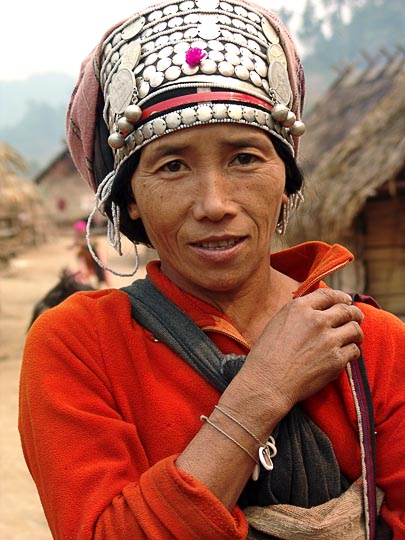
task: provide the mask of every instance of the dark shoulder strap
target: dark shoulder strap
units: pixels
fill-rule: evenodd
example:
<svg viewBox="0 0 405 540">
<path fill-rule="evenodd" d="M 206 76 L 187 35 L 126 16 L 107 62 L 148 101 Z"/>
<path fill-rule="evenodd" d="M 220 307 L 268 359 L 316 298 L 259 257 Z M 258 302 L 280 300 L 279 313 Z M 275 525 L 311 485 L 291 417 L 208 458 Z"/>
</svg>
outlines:
<svg viewBox="0 0 405 540">
<path fill-rule="evenodd" d="M 157 289 L 147 276 L 145 279 L 137 280 L 129 286 L 120 289 L 128 294 L 131 302 L 132 317 L 145 328 L 152 332 L 157 339 L 167 345 L 182 358 L 188 362 L 198 373 L 215 387 L 222 392 L 230 381 L 232 377 L 231 371 L 227 369 L 233 363 L 243 364 L 244 357 L 236 355 L 223 355 L 214 344 L 189 316 Z"/>
<path fill-rule="evenodd" d="M 220 391 L 224 390 L 234 374 L 232 368 L 227 376 L 227 364 L 236 363 L 241 366 L 245 357 L 234 355 L 223 355 L 193 320 L 157 289 L 147 276 L 120 290 L 128 294 L 131 304 L 132 317 L 140 324 L 154 334 L 158 340 L 164 343 L 185 360 L 204 378 Z M 376 501 L 374 416 L 371 393 L 369 386 L 364 360 L 361 354 L 359 361 L 351 363 L 348 369 L 356 404 L 362 449 L 364 456 L 363 464 L 364 500 L 368 530 L 368 540 L 374 540 L 377 520 Z M 351 293 L 353 301 L 363 301 L 356 293 Z"/>
<path fill-rule="evenodd" d="M 375 428 L 374 411 L 371 392 L 362 351 L 360 349 L 360 356 L 357 362 L 350 362 L 350 368 L 354 390 L 359 429 L 362 435 L 361 439 L 362 449 L 364 453 L 363 466 L 363 481 L 366 485 L 364 491 L 366 514 L 366 518 L 368 521 L 368 539 L 374 540 L 376 532 L 377 518 L 378 520 L 376 497 L 376 451 Z M 380 308 L 379 304 L 370 296 L 365 296 L 351 291 L 350 294 L 354 302 L 362 302 L 367 303 L 375 307 Z"/>
</svg>

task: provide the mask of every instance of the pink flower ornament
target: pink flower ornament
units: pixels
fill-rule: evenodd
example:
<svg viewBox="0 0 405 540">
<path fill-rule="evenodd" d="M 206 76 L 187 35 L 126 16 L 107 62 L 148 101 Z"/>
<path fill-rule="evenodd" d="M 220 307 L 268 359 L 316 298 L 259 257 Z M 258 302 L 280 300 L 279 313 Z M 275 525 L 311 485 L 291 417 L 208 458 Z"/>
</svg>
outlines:
<svg viewBox="0 0 405 540">
<path fill-rule="evenodd" d="M 201 49 L 197 47 L 194 47 L 189 49 L 186 54 L 186 62 L 190 67 L 194 67 L 198 66 L 203 59 L 207 56 L 207 53 Z"/>
</svg>

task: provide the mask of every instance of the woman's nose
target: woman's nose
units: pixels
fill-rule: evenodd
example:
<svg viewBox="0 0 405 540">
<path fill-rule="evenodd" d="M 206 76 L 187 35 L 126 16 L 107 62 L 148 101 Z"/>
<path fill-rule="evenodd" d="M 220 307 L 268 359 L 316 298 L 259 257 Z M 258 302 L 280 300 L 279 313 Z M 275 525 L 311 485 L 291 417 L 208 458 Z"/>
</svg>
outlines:
<svg viewBox="0 0 405 540">
<path fill-rule="evenodd" d="M 217 172 L 209 172 L 198 182 L 198 191 L 194 203 L 194 217 L 198 220 L 208 219 L 214 221 L 219 221 L 225 217 L 235 215 L 237 209 L 237 205 L 233 198 L 234 191 L 235 187 L 229 179 Z"/>
</svg>

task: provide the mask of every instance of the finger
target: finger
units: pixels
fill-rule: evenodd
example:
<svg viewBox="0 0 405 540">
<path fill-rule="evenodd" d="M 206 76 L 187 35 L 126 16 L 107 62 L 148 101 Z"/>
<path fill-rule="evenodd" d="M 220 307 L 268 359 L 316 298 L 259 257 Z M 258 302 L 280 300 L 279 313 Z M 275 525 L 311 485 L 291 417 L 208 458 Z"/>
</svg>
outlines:
<svg viewBox="0 0 405 540">
<path fill-rule="evenodd" d="M 362 311 L 357 307 L 353 305 L 348 305 L 343 303 L 339 303 L 334 305 L 326 310 L 323 311 L 323 314 L 328 317 L 331 327 L 336 328 L 352 321 L 361 324 L 364 318 Z"/>
<path fill-rule="evenodd" d="M 361 353 L 359 345 L 355 343 L 349 343 L 341 348 L 341 351 L 342 359 L 344 367 L 350 362 L 355 361 L 359 359 Z"/>
<path fill-rule="evenodd" d="M 308 303 L 313 309 L 322 310 L 328 309 L 334 305 L 339 303 L 348 305 L 352 305 L 352 300 L 351 296 L 344 292 L 339 290 L 326 288 L 321 288 L 303 297 L 298 298 L 294 301 L 301 301 L 304 303 Z"/>
<path fill-rule="evenodd" d="M 335 330 L 334 336 L 337 341 L 340 345 L 342 347 L 352 344 L 359 346 L 363 342 L 364 338 L 364 334 L 359 323 L 356 321 L 350 321 Z"/>
</svg>

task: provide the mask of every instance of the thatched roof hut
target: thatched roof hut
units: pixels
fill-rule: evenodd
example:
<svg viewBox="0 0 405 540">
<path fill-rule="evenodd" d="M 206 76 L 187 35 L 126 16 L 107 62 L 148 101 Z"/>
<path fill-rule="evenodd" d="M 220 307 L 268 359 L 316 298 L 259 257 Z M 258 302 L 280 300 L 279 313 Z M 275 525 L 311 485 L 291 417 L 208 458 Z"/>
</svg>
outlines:
<svg viewBox="0 0 405 540">
<path fill-rule="evenodd" d="M 44 240 L 46 218 L 39 190 L 35 184 L 27 179 L 23 175 L 27 170 L 27 165 L 21 156 L 5 142 L 0 141 L 0 256 L 1 260 L 7 260 L 14 254 L 24 247 L 38 243 Z"/>
<path fill-rule="evenodd" d="M 72 160 L 69 150 L 66 148 L 59 153 L 39 175 L 35 178 L 35 182 L 39 187 L 41 191 L 45 206 L 54 224 L 62 226 L 70 225 L 76 221 L 87 217 L 94 206 L 94 195 L 89 187 L 80 176 Z"/>
<path fill-rule="evenodd" d="M 307 175 L 306 206 L 291 222 L 287 238 L 289 244 L 316 239 L 320 239 L 330 243 L 342 243 L 351 248 L 358 262 L 334 280 L 334 286 L 359 290 L 373 295 L 388 309 L 400 315 L 405 316 L 405 207 L 405 64 L 404 50 L 399 48 L 395 55 L 387 55 L 383 64 L 377 63 L 362 70 L 350 69 L 328 90 L 306 119 L 307 133 L 302 139 L 300 163 Z"/>
</svg>

